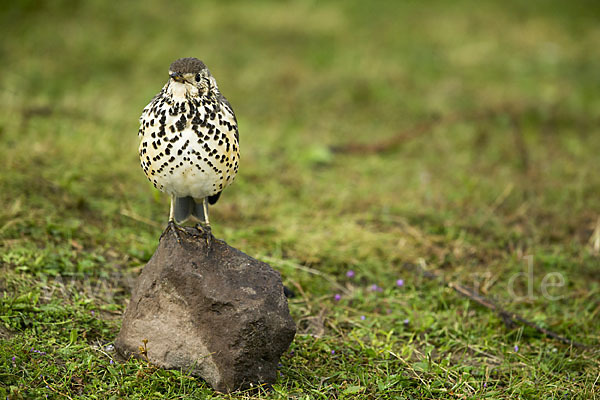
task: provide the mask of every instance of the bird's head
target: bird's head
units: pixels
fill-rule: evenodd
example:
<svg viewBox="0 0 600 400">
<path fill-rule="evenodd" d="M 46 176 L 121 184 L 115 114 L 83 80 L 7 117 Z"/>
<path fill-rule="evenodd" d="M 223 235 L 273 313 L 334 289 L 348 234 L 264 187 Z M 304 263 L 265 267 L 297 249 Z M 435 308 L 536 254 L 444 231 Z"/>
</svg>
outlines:
<svg viewBox="0 0 600 400">
<path fill-rule="evenodd" d="M 218 90 L 215 80 L 204 63 L 198 59 L 190 57 L 191 58 L 181 58 L 173 62 L 169 68 L 169 80 L 168 84 L 171 88 L 173 92 L 188 93 L 194 96 L 207 96 Z"/>
</svg>

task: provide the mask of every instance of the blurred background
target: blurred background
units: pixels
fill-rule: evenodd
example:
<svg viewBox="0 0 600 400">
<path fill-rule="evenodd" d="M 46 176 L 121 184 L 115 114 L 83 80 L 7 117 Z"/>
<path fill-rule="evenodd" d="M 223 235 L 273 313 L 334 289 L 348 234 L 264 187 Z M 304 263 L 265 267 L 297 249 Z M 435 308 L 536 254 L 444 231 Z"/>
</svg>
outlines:
<svg viewBox="0 0 600 400">
<path fill-rule="evenodd" d="M 593 1 L 559 2 L 531 1 L 486 2 L 378 2 L 295 1 L 219 2 L 178 1 L 112 4 L 101 1 L 17 1 L 3 6 L 0 87 L 1 195 L 6 236 L 15 236 L 30 222 L 57 221 L 105 229 L 128 229 L 133 214 L 158 224 L 147 237 L 154 237 L 166 220 L 167 204 L 143 177 L 137 158 L 139 113 L 166 81 L 168 66 L 176 58 L 193 55 L 205 61 L 235 109 L 240 124 L 242 165 L 236 184 L 226 191 L 223 200 L 214 210 L 216 230 L 226 238 L 263 251 L 262 243 L 289 242 L 300 260 L 316 257 L 324 234 L 339 249 L 348 246 L 356 251 L 360 240 L 380 241 L 382 237 L 359 237 L 382 227 L 359 228 L 364 219 L 397 225 L 396 217 L 425 231 L 465 224 L 480 232 L 497 223 L 524 241 L 551 242 L 555 237 L 583 244 L 592 236 L 600 212 L 598 167 L 600 102 L 599 9 Z M 360 235 L 349 244 L 344 232 Z"/>
<path fill-rule="evenodd" d="M 157 1 L 134 2 L 21 0 L 3 4 L 0 14 L 0 250 L 4 272 L 27 291 L 45 276 L 104 277 L 116 270 L 134 277 L 153 252 L 168 215 L 168 199 L 149 185 L 137 161 L 138 119 L 144 107 L 166 82 L 169 63 L 180 57 L 198 57 L 206 63 L 235 110 L 240 128 L 241 164 L 238 177 L 211 212 L 214 235 L 281 270 L 287 284 L 303 295 L 290 303 L 301 332 L 311 332 L 310 319 L 325 309 L 336 315 L 323 329 L 341 319 L 372 312 L 379 327 L 402 330 L 402 321 L 409 318 L 416 332 L 452 325 L 462 304 L 446 291 L 409 274 L 403 266 L 413 262 L 470 285 L 555 329 L 584 341 L 598 336 L 598 265 L 600 245 L 600 7 L 596 1 L 323 1 Z M 512 294 L 507 288 L 510 277 L 523 271 L 526 254 L 535 259 L 534 294 L 528 297 L 529 281 L 517 278 Z M 563 300 L 549 302 L 539 287 L 550 272 L 562 273 L 566 285 L 551 287 L 551 294 Z M 488 318 L 466 314 L 460 329 L 482 330 Z M 406 297 L 398 301 L 393 291 L 398 278 L 406 280 Z M 334 312 L 337 292 L 355 301 Z M 94 300 L 122 311 L 122 301 Z M 367 290 L 373 283 L 383 288 L 383 299 Z M 104 337 L 111 338 L 117 328 L 109 328 Z"/>
</svg>

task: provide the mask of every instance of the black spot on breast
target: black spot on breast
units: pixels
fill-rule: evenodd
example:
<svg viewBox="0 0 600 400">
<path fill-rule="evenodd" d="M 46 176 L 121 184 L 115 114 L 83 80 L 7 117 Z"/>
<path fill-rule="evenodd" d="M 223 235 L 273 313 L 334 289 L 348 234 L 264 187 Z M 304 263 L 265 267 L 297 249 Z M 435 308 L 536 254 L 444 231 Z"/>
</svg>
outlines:
<svg viewBox="0 0 600 400">
<path fill-rule="evenodd" d="M 175 125 L 178 131 L 182 131 L 185 128 L 187 120 L 185 116 L 186 115 L 182 115 Z"/>
</svg>

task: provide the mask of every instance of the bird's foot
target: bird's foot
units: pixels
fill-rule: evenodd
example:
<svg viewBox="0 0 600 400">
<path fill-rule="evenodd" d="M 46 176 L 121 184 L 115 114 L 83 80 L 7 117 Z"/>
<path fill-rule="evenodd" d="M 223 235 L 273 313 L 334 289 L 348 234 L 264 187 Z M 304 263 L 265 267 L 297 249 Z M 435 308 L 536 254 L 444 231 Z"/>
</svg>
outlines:
<svg viewBox="0 0 600 400">
<path fill-rule="evenodd" d="M 201 233 L 204 237 L 206 241 L 207 247 L 207 249 L 210 249 L 212 243 L 212 239 L 213 237 L 210 225 L 201 224 L 197 224 L 196 227 L 197 231 Z"/>
<path fill-rule="evenodd" d="M 185 233 L 185 230 L 179 226 L 172 220 L 170 220 L 167 226 L 161 235 L 159 239 L 159 241 L 161 241 L 163 237 L 168 233 L 166 232 L 172 231 L 177 240 L 178 243 L 181 243 L 181 238 L 179 232 L 180 231 Z"/>
</svg>

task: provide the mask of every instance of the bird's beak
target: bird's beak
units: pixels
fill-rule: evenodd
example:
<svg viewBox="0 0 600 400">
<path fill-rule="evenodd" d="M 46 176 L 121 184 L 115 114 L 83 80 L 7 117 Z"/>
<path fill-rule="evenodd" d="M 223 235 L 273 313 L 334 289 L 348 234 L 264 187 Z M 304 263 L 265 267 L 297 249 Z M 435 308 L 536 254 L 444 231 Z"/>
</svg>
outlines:
<svg viewBox="0 0 600 400">
<path fill-rule="evenodd" d="M 185 82 L 183 77 L 180 73 L 170 72 L 169 76 L 175 81 L 181 83 Z"/>
</svg>

